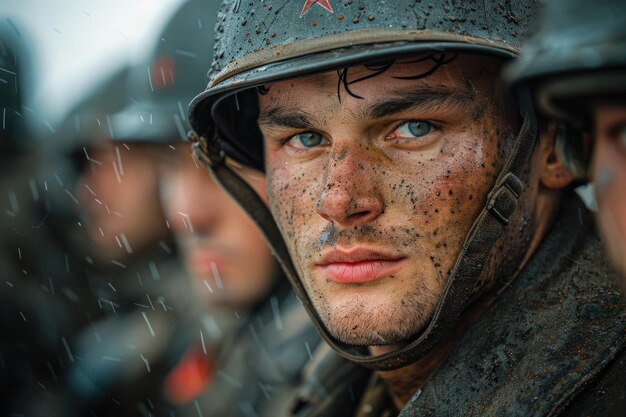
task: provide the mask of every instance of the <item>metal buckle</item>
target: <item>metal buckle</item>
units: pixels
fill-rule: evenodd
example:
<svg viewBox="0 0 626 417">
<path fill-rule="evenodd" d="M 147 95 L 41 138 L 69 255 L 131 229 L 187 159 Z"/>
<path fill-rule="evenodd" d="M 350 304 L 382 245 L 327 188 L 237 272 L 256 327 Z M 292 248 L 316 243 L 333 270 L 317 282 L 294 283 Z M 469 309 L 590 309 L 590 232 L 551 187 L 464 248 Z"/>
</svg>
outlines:
<svg viewBox="0 0 626 417">
<path fill-rule="evenodd" d="M 203 136 L 199 136 L 195 131 L 190 131 L 188 134 L 188 138 L 192 143 L 192 149 L 194 158 L 208 167 L 216 167 L 224 164 L 226 155 L 221 149 L 219 136 L 214 136 L 213 140 L 209 140 Z"/>
<path fill-rule="evenodd" d="M 489 198 L 487 208 L 489 212 L 505 225 L 508 225 L 512 216 L 516 209 L 518 200 L 524 189 L 524 185 L 521 181 L 515 174 L 508 172 L 502 179 Z"/>
</svg>

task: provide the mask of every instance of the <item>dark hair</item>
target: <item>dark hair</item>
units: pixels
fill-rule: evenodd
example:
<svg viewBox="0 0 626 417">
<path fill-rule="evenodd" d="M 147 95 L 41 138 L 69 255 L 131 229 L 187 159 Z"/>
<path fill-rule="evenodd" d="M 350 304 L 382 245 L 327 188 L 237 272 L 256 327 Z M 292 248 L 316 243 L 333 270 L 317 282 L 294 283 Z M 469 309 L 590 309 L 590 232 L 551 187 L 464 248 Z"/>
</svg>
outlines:
<svg viewBox="0 0 626 417">
<path fill-rule="evenodd" d="M 382 62 L 376 63 L 365 64 L 364 67 L 372 72 L 372 73 L 348 82 L 348 75 L 350 67 L 345 67 L 337 70 L 339 78 L 337 90 L 339 101 L 341 101 L 341 87 L 343 86 L 345 91 L 351 96 L 358 99 L 364 99 L 350 90 L 350 85 L 369 79 L 373 78 L 384 73 L 390 69 L 397 62 L 396 58 Z M 437 71 L 440 67 L 453 61 L 458 57 L 458 53 L 449 58 L 443 54 L 430 54 L 410 61 L 400 62 L 403 64 L 410 64 L 428 61 L 432 61 L 434 65 L 426 71 L 412 76 L 398 77 L 393 77 L 397 79 L 414 80 L 425 78 Z"/>
</svg>

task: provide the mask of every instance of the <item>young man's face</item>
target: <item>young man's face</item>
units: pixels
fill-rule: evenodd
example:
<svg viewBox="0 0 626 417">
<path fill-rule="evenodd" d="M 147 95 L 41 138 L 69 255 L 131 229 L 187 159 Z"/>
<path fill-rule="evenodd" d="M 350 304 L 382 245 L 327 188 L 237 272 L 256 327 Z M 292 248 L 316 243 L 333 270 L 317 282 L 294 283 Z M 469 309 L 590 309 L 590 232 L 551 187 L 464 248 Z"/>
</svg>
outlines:
<svg viewBox="0 0 626 417">
<path fill-rule="evenodd" d="M 483 58 L 462 56 L 422 79 L 399 79 L 426 73 L 433 65 L 432 61 L 396 63 L 385 73 L 349 85 L 349 89 L 363 100 L 350 96 L 342 85 L 338 96 L 338 76 L 335 72 L 267 85 L 268 94 L 260 95 L 259 125 L 264 137 L 268 192 L 271 208 L 289 248 L 291 256 L 310 297 L 326 326 L 338 340 L 355 345 L 389 345 L 399 342 L 420 330 L 431 317 L 467 233 L 481 209 L 514 139 L 494 83 L 499 63 Z M 371 70 L 359 66 L 348 71 L 347 82 L 372 74 Z"/>
<path fill-rule="evenodd" d="M 596 197 L 598 205 L 598 223 L 609 252 L 614 262 L 621 271 L 626 275 L 626 105 L 617 106 L 600 106 L 595 113 L 595 141 L 592 165 L 592 175 L 596 188 Z"/>
<path fill-rule="evenodd" d="M 239 206 L 215 183 L 206 169 L 194 162 L 189 145 L 177 145 L 175 150 L 165 145 L 161 153 L 162 157 L 161 196 L 166 216 L 179 244 L 185 266 L 196 282 L 200 294 L 205 294 L 207 302 L 221 307 L 244 308 L 252 307 L 267 295 L 275 279 L 275 263 L 269 249 L 260 232 Z M 265 194 L 265 178 L 256 172 L 246 171 L 246 178 L 261 195 Z"/>
</svg>

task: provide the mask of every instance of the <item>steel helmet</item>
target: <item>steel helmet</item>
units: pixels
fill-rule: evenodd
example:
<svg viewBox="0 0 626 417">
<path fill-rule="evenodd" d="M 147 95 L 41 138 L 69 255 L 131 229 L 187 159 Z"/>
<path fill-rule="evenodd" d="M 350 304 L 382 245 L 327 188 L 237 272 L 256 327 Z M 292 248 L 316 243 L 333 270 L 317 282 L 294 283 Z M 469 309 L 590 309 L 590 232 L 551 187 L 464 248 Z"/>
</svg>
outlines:
<svg viewBox="0 0 626 417">
<path fill-rule="evenodd" d="M 30 105 L 34 71 L 30 48 L 31 44 L 22 26 L 9 16 L 0 15 L 0 148 L 5 156 L 13 157 L 15 151 L 23 150 L 32 144 L 31 122 L 24 106 Z"/>
<path fill-rule="evenodd" d="M 207 82 L 207 69 L 211 62 L 213 45 L 212 35 L 217 13 L 218 3 L 213 1 L 189 0 L 180 5 L 168 19 L 163 28 L 155 38 L 153 47 L 145 60 L 132 68 L 127 89 L 129 105 L 121 111 L 111 116 L 113 139 L 127 141 L 152 142 L 173 142 L 185 138 L 189 127 L 186 111 L 187 104 L 193 97 Z"/>
<path fill-rule="evenodd" d="M 248 212 L 266 236 L 293 287 L 323 338 L 342 355 L 352 361 L 373 369 L 395 369 L 419 359 L 450 333 L 466 306 L 494 244 L 515 209 L 524 185 L 519 178 L 535 143 L 536 129 L 532 110 L 524 110 L 524 122 L 512 154 L 486 201 L 485 208 L 470 231 L 430 324 L 403 347 L 391 353 L 373 357 L 362 349 L 339 342 L 325 328 L 297 275 L 277 226 L 264 203 L 224 161 L 227 156 L 247 166 L 263 171 L 262 136 L 256 123 L 258 115 L 257 93 L 263 84 L 361 64 L 374 64 L 398 57 L 420 54 L 432 56 L 433 69 L 444 62 L 444 54 L 465 53 L 480 54 L 507 59 L 515 57 L 535 14 L 535 2 L 531 0 L 514 2 L 482 2 L 398 0 L 393 2 L 382 0 L 306 0 L 250 2 L 228 0 L 223 2 L 218 17 L 214 57 L 208 89 L 190 103 L 190 121 L 195 132 L 191 134 L 197 158 L 204 162 L 223 186 Z"/>
<path fill-rule="evenodd" d="M 601 0 L 594 2 L 579 0 L 554 0 L 547 3 L 541 17 L 539 30 L 526 44 L 520 57 L 506 70 L 506 78 L 514 89 L 526 89 L 532 92 L 538 111 L 550 118 L 562 121 L 561 127 L 563 140 L 558 149 L 571 172 L 579 178 L 586 178 L 590 156 L 589 147 L 582 138 L 581 130 L 590 126 L 590 110 L 596 97 L 623 97 L 626 90 L 626 2 L 619 0 Z"/>
<path fill-rule="evenodd" d="M 538 109 L 553 118 L 562 119 L 581 125 L 581 108 L 587 107 L 589 97 L 623 95 L 626 90 L 626 3 L 622 0 L 600 0 L 592 2 L 581 0 L 553 0 L 546 3 L 545 9 L 541 16 L 539 31 L 527 42 L 519 59 L 514 62 L 507 71 L 507 78 L 515 85 L 526 84 L 534 91 Z"/>
</svg>

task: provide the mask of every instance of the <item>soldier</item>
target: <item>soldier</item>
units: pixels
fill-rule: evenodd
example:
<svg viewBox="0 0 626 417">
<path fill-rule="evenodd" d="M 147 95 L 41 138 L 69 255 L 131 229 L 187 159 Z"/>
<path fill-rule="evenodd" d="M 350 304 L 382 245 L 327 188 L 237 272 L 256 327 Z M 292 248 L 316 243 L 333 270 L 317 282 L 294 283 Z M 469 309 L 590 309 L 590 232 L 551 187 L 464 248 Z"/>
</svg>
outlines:
<svg viewBox="0 0 626 417">
<path fill-rule="evenodd" d="M 224 2 L 216 28 L 217 40 L 210 87 L 190 104 L 190 120 L 198 136 L 193 136 L 196 154 L 263 229 L 295 290 L 324 339 L 345 358 L 376 371 L 354 410 L 327 408 L 322 414 L 313 404 L 301 403 L 296 411 L 309 415 L 407 416 L 440 415 L 603 415 L 622 412 L 626 307 L 592 227 L 570 187 L 572 179 L 555 150 L 554 125 L 537 124 L 530 100 L 521 96 L 519 108 L 512 105 L 497 82 L 502 65 L 516 56 L 535 12 L 534 2 L 362 1 Z M 270 214 L 252 189 L 231 169 L 232 161 L 266 172 Z"/>
<path fill-rule="evenodd" d="M 303 368 L 320 339 L 280 271 L 258 229 L 246 215 L 193 159 L 190 148 L 179 142 L 189 129 L 184 106 L 206 82 L 206 69 L 210 61 L 208 40 L 215 24 L 217 7 L 207 7 L 206 1 L 185 1 L 168 20 L 145 61 L 131 71 L 129 89 L 133 104 L 108 116 L 113 137 L 111 144 L 121 152 L 125 167 L 135 163 L 125 148 L 135 150 L 140 158 L 156 157 L 151 169 L 157 171 L 160 197 L 168 224 L 176 237 L 181 257 L 192 280 L 182 274 L 167 278 L 167 283 L 149 292 L 154 303 L 153 309 L 145 297 L 136 304 L 145 306 L 128 311 L 123 322 L 118 315 L 97 324 L 99 342 L 87 331 L 78 350 L 84 361 L 76 367 L 72 385 L 76 391 L 96 400 L 89 407 L 97 414 L 127 415 L 139 413 L 163 416 L 262 416 L 273 417 L 284 414 L 295 387 L 299 384 Z M 245 171 L 261 194 L 266 183 L 262 174 Z M 103 356 L 119 360 L 105 367 Z M 156 294 L 162 294 L 166 305 L 158 305 Z M 144 199 L 141 204 L 155 204 Z"/>
<path fill-rule="evenodd" d="M 55 204 L 66 203 L 64 209 L 74 221 L 66 233 L 84 261 L 82 267 L 84 285 L 89 285 L 91 292 L 90 302 L 95 312 L 90 315 L 90 327 L 66 338 L 67 347 L 81 360 L 66 365 L 63 377 L 67 399 L 59 415 L 78 416 L 95 412 L 99 415 L 127 415 L 142 412 L 147 395 L 153 395 L 156 402 L 163 378 L 185 351 L 176 343 L 188 343 L 192 335 L 180 327 L 194 317 L 190 281 L 177 258 L 174 243 L 159 202 L 157 154 L 151 145 L 126 144 L 117 136 L 113 116 L 130 103 L 129 84 L 130 68 L 126 65 L 110 74 L 88 92 L 68 114 L 55 136 L 42 145 L 46 160 L 45 168 L 51 179 L 59 178 L 67 191 L 56 195 Z"/>
<path fill-rule="evenodd" d="M 527 44 L 521 57 L 509 71 L 509 76 L 519 89 L 522 85 L 532 90 L 538 108 L 545 116 L 560 121 L 569 136 L 565 141 L 564 155 L 569 155 L 569 164 L 581 179 L 591 179 L 594 186 L 598 212 L 596 217 L 606 245 L 614 263 L 622 273 L 626 275 L 626 201 L 623 191 L 626 184 L 626 93 L 625 49 L 626 23 L 626 2 L 614 0 L 604 0 L 599 2 L 571 1 L 555 1 L 547 3 L 540 30 Z"/>
<path fill-rule="evenodd" d="M 158 174 L 155 165 L 156 158 L 149 146 L 130 146 L 119 139 L 111 118 L 129 102 L 129 67 L 125 66 L 107 77 L 87 94 L 73 110 L 69 111 L 54 141 L 55 149 L 50 151 L 68 159 L 64 152 L 69 153 L 76 169 L 74 193 L 78 202 L 79 214 L 91 241 L 95 246 L 89 255 L 98 263 L 119 270 L 134 260 L 144 257 L 149 258 L 151 253 L 164 251 L 158 247 L 171 242 L 171 235 L 166 224 L 158 197 Z M 59 161 L 54 168 L 63 165 L 63 161 Z"/>
</svg>

